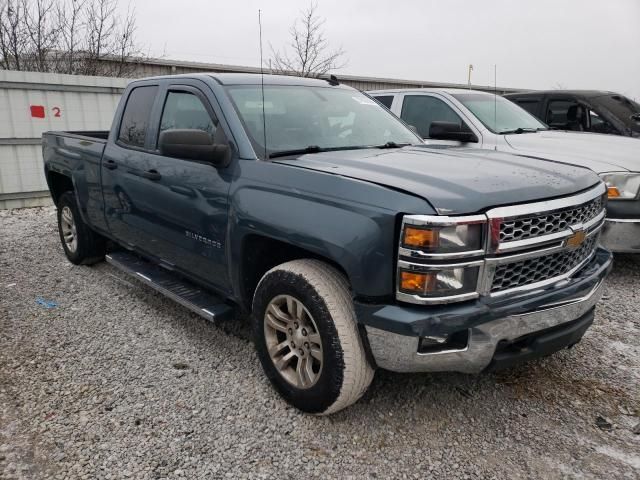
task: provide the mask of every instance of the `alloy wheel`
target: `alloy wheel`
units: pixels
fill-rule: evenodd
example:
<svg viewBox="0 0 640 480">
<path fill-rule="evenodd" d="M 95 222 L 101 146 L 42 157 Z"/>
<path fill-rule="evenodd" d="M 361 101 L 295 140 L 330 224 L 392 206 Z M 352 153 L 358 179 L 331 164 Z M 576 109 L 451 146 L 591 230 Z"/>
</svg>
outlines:
<svg viewBox="0 0 640 480">
<path fill-rule="evenodd" d="M 318 380 L 322 371 L 323 359 L 322 341 L 317 327 L 313 318 L 301 301 L 289 295 L 279 295 L 271 300 L 266 310 L 264 320 L 264 330 L 267 348 L 272 362 L 284 379 L 296 388 L 305 389 L 312 387 Z"/>
</svg>

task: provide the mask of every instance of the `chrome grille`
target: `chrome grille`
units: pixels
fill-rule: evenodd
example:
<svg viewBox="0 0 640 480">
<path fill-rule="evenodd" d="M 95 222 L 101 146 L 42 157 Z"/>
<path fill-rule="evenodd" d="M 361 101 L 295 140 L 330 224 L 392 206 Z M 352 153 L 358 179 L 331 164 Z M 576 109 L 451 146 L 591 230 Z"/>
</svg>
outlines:
<svg viewBox="0 0 640 480">
<path fill-rule="evenodd" d="M 599 197 L 576 207 L 560 210 L 539 215 L 507 219 L 503 220 L 500 227 L 499 237 L 501 243 L 521 240 L 559 232 L 566 230 L 569 226 L 587 222 L 597 216 L 603 210 L 603 197 Z"/>
<path fill-rule="evenodd" d="M 598 239 L 598 235 L 592 235 L 578 248 L 574 250 L 564 251 L 520 261 L 497 265 L 491 288 L 492 293 L 527 285 L 551 279 L 565 274 L 575 268 L 588 258 L 594 250 Z"/>
</svg>

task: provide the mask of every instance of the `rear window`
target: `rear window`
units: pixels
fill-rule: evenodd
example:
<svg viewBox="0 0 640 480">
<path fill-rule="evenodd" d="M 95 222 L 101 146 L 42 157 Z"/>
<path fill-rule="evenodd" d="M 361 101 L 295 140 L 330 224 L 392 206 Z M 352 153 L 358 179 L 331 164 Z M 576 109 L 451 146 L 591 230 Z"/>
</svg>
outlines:
<svg viewBox="0 0 640 480">
<path fill-rule="evenodd" d="M 540 101 L 533 99 L 532 100 L 528 99 L 515 99 L 511 98 L 511 100 L 515 101 L 518 105 L 531 114 L 539 118 L 538 109 Z"/>
<path fill-rule="evenodd" d="M 122 118 L 118 139 L 122 143 L 130 146 L 139 147 L 144 147 L 146 138 L 146 134 L 149 126 L 151 110 L 158 90 L 158 86 L 144 86 L 133 89 L 128 98 Z"/>
<path fill-rule="evenodd" d="M 379 102 L 386 107 L 390 109 L 393 101 L 394 96 L 375 96 L 374 98 Z"/>
</svg>

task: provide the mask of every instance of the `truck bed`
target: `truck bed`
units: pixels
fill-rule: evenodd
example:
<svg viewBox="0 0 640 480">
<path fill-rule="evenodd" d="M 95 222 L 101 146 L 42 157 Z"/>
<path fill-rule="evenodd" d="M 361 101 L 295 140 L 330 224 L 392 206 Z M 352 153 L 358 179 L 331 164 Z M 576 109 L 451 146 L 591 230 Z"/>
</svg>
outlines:
<svg viewBox="0 0 640 480">
<path fill-rule="evenodd" d="M 100 140 L 106 142 L 109 135 L 109 130 L 103 131 L 49 131 L 44 133 L 59 136 L 65 136 L 82 137 L 89 138 L 93 141 Z"/>
</svg>

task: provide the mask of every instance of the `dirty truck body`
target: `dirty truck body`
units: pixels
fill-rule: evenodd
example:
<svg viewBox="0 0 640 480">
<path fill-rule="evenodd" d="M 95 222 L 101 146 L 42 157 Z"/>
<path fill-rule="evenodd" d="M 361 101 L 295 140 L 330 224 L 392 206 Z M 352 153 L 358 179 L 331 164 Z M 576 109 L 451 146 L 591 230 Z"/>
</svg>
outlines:
<svg viewBox="0 0 640 480">
<path fill-rule="evenodd" d="M 151 78 L 133 82 L 125 91 L 110 132 L 49 132 L 42 136 L 46 175 L 58 211 L 60 235 L 66 256 L 74 263 L 91 263 L 104 259 L 212 321 L 238 311 L 251 312 L 257 351 L 266 374 L 285 400 L 306 412 L 332 413 L 356 401 L 368 387 L 376 367 L 397 371 L 454 371 L 475 373 L 548 354 L 577 343 L 593 321 L 594 309 L 611 264 L 611 254 L 597 245 L 605 219 L 605 184 L 588 169 L 487 151 L 455 152 L 432 150 L 392 114 L 365 95 L 335 82 L 265 75 L 262 89 L 260 76 L 227 74 Z"/>
</svg>

